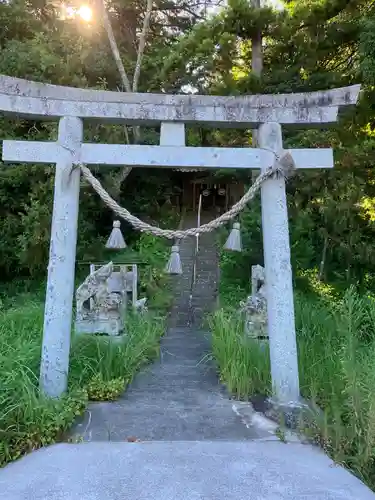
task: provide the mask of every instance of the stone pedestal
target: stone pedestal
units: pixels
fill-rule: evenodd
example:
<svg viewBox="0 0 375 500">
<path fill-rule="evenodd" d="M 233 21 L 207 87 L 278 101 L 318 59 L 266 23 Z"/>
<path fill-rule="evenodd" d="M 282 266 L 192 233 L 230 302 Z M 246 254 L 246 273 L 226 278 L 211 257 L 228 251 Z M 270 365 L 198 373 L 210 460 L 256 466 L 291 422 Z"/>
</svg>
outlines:
<svg viewBox="0 0 375 500">
<path fill-rule="evenodd" d="M 115 336 L 119 335 L 124 332 L 124 323 L 122 319 L 116 318 L 111 319 L 109 318 L 105 319 L 101 319 L 78 319 L 75 324 L 75 329 L 77 334 L 106 334 L 111 336 Z"/>
</svg>

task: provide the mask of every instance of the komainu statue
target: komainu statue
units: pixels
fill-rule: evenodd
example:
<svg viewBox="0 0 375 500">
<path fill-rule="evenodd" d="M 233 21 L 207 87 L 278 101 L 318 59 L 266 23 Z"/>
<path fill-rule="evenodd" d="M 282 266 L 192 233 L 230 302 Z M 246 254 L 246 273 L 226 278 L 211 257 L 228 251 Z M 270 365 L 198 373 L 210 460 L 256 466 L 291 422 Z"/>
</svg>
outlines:
<svg viewBox="0 0 375 500">
<path fill-rule="evenodd" d="M 246 302 L 241 302 L 241 311 L 245 313 L 245 332 L 248 337 L 263 339 L 268 338 L 267 319 L 266 283 L 265 282 L 265 271 L 263 267 L 259 265 L 252 266 L 251 274 L 252 282 L 252 294 L 247 298 Z"/>
<path fill-rule="evenodd" d="M 110 335 L 119 335 L 124 328 L 124 316 L 126 305 L 126 295 L 125 276 L 123 276 L 123 284 L 121 277 L 115 290 L 110 285 L 110 278 L 113 272 L 113 263 L 110 262 L 91 273 L 79 287 L 76 292 L 76 319 L 75 328 L 77 333 L 104 333 Z"/>
</svg>

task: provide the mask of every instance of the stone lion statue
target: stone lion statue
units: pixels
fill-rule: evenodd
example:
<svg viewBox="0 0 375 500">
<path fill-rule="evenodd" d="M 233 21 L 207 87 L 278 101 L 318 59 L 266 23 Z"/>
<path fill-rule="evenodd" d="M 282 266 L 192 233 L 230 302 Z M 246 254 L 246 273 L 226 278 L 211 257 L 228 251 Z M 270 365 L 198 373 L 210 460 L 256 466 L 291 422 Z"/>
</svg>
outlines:
<svg viewBox="0 0 375 500">
<path fill-rule="evenodd" d="M 265 270 L 261 265 L 256 265 L 252 267 L 251 273 L 252 293 L 245 302 L 240 303 L 241 312 L 245 313 L 245 331 L 248 336 L 254 338 L 261 338 L 268 337 L 267 328 L 267 308 L 266 293 Z"/>
<path fill-rule="evenodd" d="M 108 281 L 113 271 L 113 262 L 104 265 L 89 275 L 79 287 L 76 292 L 76 329 L 86 333 L 99 333 L 118 334 L 123 326 L 123 308 L 125 305 L 125 299 L 124 294 L 117 292 L 112 292 L 109 290 Z"/>
</svg>

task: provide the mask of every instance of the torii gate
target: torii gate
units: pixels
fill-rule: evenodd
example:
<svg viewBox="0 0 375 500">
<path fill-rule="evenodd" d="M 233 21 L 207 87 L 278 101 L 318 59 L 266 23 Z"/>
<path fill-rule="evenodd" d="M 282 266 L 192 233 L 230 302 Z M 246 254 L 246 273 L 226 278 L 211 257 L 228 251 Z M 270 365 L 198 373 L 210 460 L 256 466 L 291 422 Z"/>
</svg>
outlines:
<svg viewBox="0 0 375 500">
<path fill-rule="evenodd" d="M 81 89 L 43 84 L 0 75 L 0 112 L 7 115 L 23 117 L 27 119 L 59 120 L 58 141 L 47 142 L 3 140 L 3 160 L 7 162 L 56 163 L 54 199 L 45 311 L 40 379 L 41 390 L 49 397 L 58 397 L 66 391 L 68 375 L 79 202 L 80 170 L 72 168 L 75 164 L 148 167 L 185 168 L 237 168 L 266 170 L 274 164 L 275 156 L 283 150 L 281 125 L 312 126 L 325 126 L 337 122 L 339 109 L 357 102 L 360 85 L 321 92 L 233 97 L 126 93 Z M 287 209 L 284 177 L 265 180 L 261 189 L 262 218 L 272 381 L 275 397 L 282 403 L 297 403 L 300 398 Z M 148 126 L 161 125 L 160 146 L 91 144 L 82 142 L 84 118 L 101 122 Z M 220 128 L 258 128 L 258 148 L 185 147 L 185 124 L 198 124 Z M 333 168 L 332 149 L 290 149 L 296 169 Z"/>
</svg>

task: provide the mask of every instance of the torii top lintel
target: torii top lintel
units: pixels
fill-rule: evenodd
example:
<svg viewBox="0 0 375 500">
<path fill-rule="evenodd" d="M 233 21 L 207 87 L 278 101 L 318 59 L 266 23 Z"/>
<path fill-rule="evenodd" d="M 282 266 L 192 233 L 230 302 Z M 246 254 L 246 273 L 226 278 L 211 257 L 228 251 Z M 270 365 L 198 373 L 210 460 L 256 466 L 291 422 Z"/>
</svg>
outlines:
<svg viewBox="0 0 375 500">
<path fill-rule="evenodd" d="M 113 123 L 120 122 L 137 125 L 157 125 L 163 122 L 177 122 L 189 124 L 199 124 L 221 128 L 253 128 L 264 122 L 276 122 L 287 125 L 310 126 L 336 123 L 340 107 L 356 104 L 360 90 L 360 84 L 331 90 L 306 93 L 263 95 L 229 96 L 180 95 L 141 93 L 127 93 L 76 88 L 39 83 L 0 74 L 0 114 L 13 115 L 36 119 L 56 119 L 63 116 L 75 116 L 85 119 L 93 119 Z"/>
</svg>

